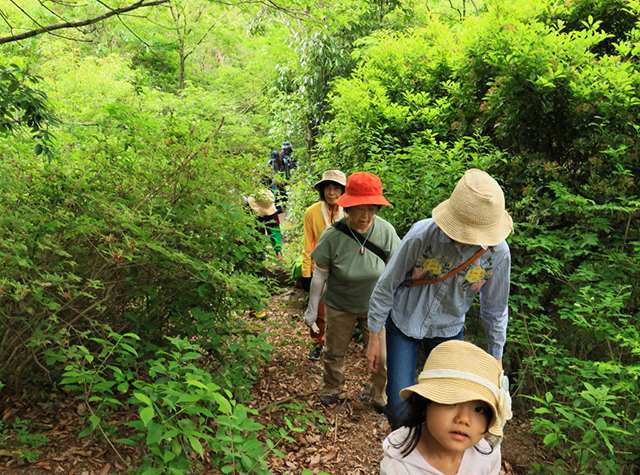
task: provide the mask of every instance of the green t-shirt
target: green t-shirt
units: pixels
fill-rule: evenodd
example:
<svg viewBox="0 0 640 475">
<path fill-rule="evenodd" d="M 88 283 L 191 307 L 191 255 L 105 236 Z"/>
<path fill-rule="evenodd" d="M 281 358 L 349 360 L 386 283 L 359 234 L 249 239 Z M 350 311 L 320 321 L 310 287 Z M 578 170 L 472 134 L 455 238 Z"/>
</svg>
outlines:
<svg viewBox="0 0 640 475">
<path fill-rule="evenodd" d="M 325 304 L 339 310 L 355 313 L 363 313 L 368 311 L 370 296 L 377 282 L 385 267 L 385 262 L 371 251 L 365 248 L 363 254 L 359 253 L 361 246 L 352 238 L 331 226 L 325 230 L 321 236 L 316 248 L 312 251 L 311 256 L 316 263 L 324 267 L 329 267 L 329 272 L 322 298 Z M 393 226 L 383 219 L 375 216 L 371 226 L 368 240 L 377 246 L 391 257 L 399 245 L 400 240 Z M 354 230 L 354 233 L 362 244 L 367 234 L 361 234 Z M 340 222 L 346 224 L 344 217 Z"/>
</svg>

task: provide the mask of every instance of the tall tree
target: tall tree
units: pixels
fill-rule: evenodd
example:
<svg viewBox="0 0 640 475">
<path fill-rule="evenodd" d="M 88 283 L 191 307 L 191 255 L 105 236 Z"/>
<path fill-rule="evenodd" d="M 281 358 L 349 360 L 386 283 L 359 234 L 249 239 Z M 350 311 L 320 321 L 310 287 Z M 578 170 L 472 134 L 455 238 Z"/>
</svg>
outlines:
<svg viewBox="0 0 640 475">
<path fill-rule="evenodd" d="M 181 91 L 185 86 L 187 60 L 204 42 L 213 29 L 217 26 L 221 15 L 212 8 L 213 4 L 206 0 L 170 0 L 166 6 L 167 15 L 163 12 L 164 8 L 157 11 L 156 20 L 161 29 L 161 41 L 166 45 L 174 47 L 178 53 L 179 65 L 178 87 Z"/>
<path fill-rule="evenodd" d="M 394 24 L 386 21 L 387 15 L 397 9 L 402 9 L 400 0 L 358 0 L 341 4 L 329 3 L 321 3 L 307 10 L 308 14 L 306 21 L 293 21 L 288 17 L 282 17 L 282 21 L 288 26 L 291 32 L 290 46 L 296 53 L 298 62 L 295 66 L 283 65 L 278 89 L 280 100 L 275 102 L 277 108 L 282 109 L 287 104 L 296 104 L 303 110 L 297 119 L 296 127 L 301 131 L 309 149 L 314 147 L 320 128 L 329 116 L 327 98 L 335 79 L 348 76 L 358 62 L 353 55 L 358 41 L 379 29 L 399 27 L 399 23 Z M 275 113 L 276 121 L 281 120 L 281 114 Z"/>
</svg>

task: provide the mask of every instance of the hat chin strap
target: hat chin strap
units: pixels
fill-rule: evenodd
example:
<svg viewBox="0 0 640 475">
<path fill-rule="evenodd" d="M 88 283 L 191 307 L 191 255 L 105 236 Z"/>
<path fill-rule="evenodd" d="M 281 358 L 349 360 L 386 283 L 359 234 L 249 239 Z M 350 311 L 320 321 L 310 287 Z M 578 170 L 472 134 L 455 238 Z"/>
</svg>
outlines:
<svg viewBox="0 0 640 475">
<path fill-rule="evenodd" d="M 511 403 L 511 398 L 508 391 L 509 383 L 508 377 L 502 371 L 499 379 L 500 383 L 500 388 L 487 379 L 473 373 L 451 369 L 434 369 L 421 372 L 418 379 L 419 381 L 431 379 L 459 379 L 473 382 L 482 386 L 490 390 L 496 398 L 498 414 L 496 414 L 496 418 L 502 429 L 507 421 L 512 418 Z"/>
</svg>

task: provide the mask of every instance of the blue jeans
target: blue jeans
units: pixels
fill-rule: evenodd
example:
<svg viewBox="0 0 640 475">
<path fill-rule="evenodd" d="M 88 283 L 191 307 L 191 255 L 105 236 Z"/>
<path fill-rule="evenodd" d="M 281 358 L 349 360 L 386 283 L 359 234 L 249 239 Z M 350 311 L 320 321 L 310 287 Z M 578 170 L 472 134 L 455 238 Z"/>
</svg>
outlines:
<svg viewBox="0 0 640 475">
<path fill-rule="evenodd" d="M 408 337 L 399 330 L 389 317 L 386 322 L 387 370 L 387 397 L 388 401 L 385 410 L 392 430 L 398 429 L 407 411 L 407 405 L 399 394 L 402 389 L 416 384 L 416 367 L 420 346 L 423 345 L 427 356 L 437 345 L 446 341 L 463 339 L 463 330 L 458 334 L 452 337 L 441 337 L 417 339 Z"/>
</svg>

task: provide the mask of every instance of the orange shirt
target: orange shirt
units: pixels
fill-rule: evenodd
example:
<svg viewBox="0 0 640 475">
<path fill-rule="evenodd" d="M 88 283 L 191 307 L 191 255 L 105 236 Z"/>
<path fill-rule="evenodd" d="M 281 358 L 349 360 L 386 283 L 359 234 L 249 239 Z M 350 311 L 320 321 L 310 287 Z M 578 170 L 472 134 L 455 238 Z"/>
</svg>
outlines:
<svg viewBox="0 0 640 475">
<path fill-rule="evenodd" d="M 302 276 L 306 278 L 310 277 L 314 267 L 314 262 L 311 258 L 310 254 L 316 245 L 327 226 L 322 211 L 322 205 L 327 212 L 329 226 L 335 222 L 339 216 L 343 216 L 342 208 L 338 207 L 332 214 L 325 202 L 319 201 L 312 205 L 305 211 L 303 219 L 304 231 L 304 242 L 302 268 Z"/>
</svg>

